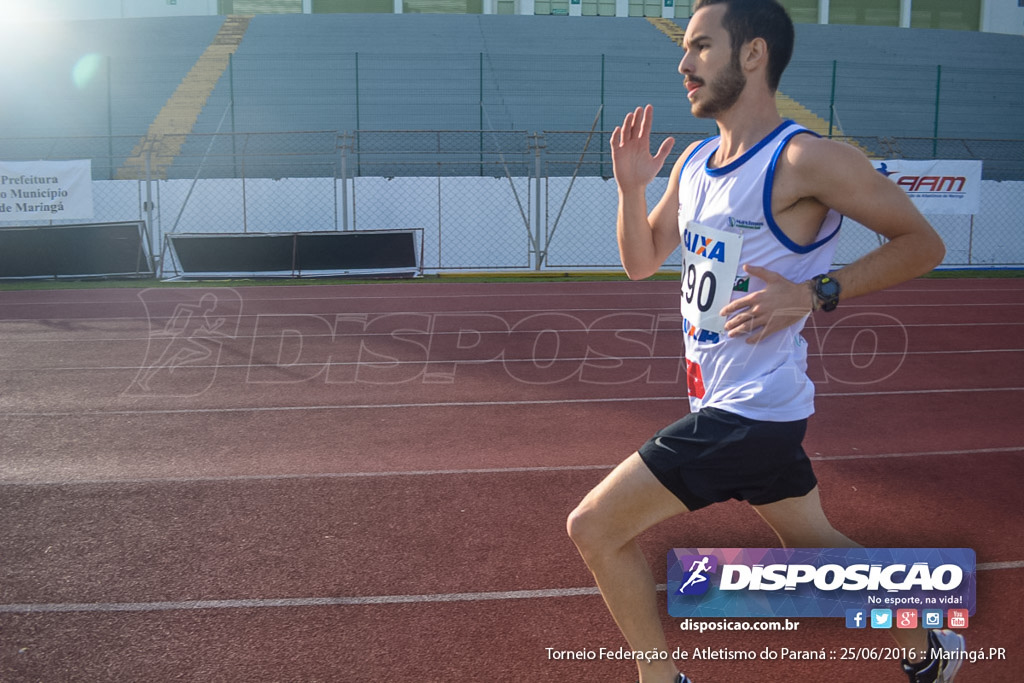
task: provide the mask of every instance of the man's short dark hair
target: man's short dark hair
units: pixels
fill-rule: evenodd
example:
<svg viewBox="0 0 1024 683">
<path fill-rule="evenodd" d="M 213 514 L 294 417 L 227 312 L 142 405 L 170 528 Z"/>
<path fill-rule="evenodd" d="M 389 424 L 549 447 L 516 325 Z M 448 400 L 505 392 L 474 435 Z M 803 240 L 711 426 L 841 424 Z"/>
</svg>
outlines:
<svg viewBox="0 0 1024 683">
<path fill-rule="evenodd" d="M 723 26 L 730 33 L 732 52 L 737 55 L 742 46 L 757 37 L 763 38 L 768 46 L 768 62 L 767 79 L 769 87 L 773 90 L 777 90 L 781 77 L 791 58 L 794 44 L 794 30 L 792 21 L 784 8 L 774 0 L 697 0 L 693 8 L 694 12 L 704 7 L 720 4 L 726 5 L 726 12 L 723 18 Z"/>
</svg>

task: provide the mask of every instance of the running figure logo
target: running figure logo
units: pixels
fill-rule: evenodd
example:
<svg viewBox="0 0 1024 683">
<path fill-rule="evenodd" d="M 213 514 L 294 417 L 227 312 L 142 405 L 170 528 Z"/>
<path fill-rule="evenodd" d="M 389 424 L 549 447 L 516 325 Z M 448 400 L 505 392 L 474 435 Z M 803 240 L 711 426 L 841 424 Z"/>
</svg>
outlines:
<svg viewBox="0 0 1024 683">
<path fill-rule="evenodd" d="M 241 298 L 238 292 L 230 289 L 201 291 L 191 290 L 183 295 L 177 292 L 169 294 L 169 290 L 151 289 L 140 292 L 140 298 L 145 306 L 149 325 L 148 346 L 145 360 L 124 395 L 138 397 L 186 397 L 200 395 L 212 386 L 218 369 L 223 342 L 237 338 L 241 314 Z"/>
<path fill-rule="evenodd" d="M 717 557 L 713 555 L 691 555 L 680 558 L 680 566 L 687 568 L 681 585 L 678 592 L 683 595 L 702 595 L 706 593 L 711 585 L 708 575 L 717 571 L 718 561 Z"/>
</svg>

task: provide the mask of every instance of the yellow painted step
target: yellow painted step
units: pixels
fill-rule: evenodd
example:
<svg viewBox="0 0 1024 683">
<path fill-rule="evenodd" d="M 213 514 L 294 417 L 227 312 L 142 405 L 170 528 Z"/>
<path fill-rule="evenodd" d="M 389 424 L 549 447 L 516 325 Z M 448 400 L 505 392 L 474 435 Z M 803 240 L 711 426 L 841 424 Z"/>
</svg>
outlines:
<svg viewBox="0 0 1024 683">
<path fill-rule="evenodd" d="M 150 172 L 152 177 L 165 179 L 167 170 L 179 153 L 187 135 L 191 133 L 200 114 L 214 88 L 228 66 L 231 56 L 238 48 L 247 30 L 251 17 L 245 16 L 228 16 L 211 43 L 193 66 L 151 124 L 145 137 L 141 139 L 116 175 L 120 179 L 132 179 L 144 177 L 146 153 L 150 152 Z"/>
</svg>

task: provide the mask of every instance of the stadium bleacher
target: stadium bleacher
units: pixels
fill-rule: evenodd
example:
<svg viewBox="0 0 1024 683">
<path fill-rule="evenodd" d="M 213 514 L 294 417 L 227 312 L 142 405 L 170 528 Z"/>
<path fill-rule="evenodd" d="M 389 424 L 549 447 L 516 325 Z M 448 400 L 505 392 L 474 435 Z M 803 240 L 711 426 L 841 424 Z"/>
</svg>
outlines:
<svg viewBox="0 0 1024 683">
<path fill-rule="evenodd" d="M 537 17 L 488 15 L 257 15 L 249 22 L 230 61 L 225 61 L 208 96 L 181 92 L 179 85 L 222 30 L 225 17 L 77 21 L 35 25 L 31 37 L 0 29 L 0 49 L 17 53 L 21 67 L 0 74 L 5 100 L 18 104 L 0 109 L 4 140 L 18 139 L 17 156 L 45 158 L 53 149 L 33 149 L 25 137 L 144 136 L 173 98 L 202 97 L 202 106 L 191 128 L 192 133 L 385 130 L 453 130 L 588 131 L 592 126 L 609 131 L 631 107 L 651 101 L 656 106 L 656 130 L 708 134 L 714 123 L 690 117 L 676 67 L 681 49 L 651 23 L 643 18 Z M 857 138 L 928 138 L 937 137 L 1020 141 L 1024 93 L 1024 40 L 1019 36 L 953 31 L 799 24 L 795 57 L 780 89 L 843 134 Z M 94 54 L 86 78 L 72 79 L 76 62 Z M 204 139 L 185 142 L 185 152 L 208 144 Z M 119 150 L 116 166 L 132 154 Z"/>
<path fill-rule="evenodd" d="M 1024 102 L 1024 40 L 1019 36 L 961 31 L 882 27 L 798 25 L 794 64 L 784 78 L 781 88 L 827 118 L 832 61 L 837 62 L 835 108 L 847 134 L 862 136 L 933 137 L 939 65 L 942 79 L 939 95 L 938 137 L 1008 139 L 1021 138 L 1021 113 Z"/>
<path fill-rule="evenodd" d="M 0 71 L 0 88 L 5 104 L 0 109 L 0 136 L 11 137 L 141 135 L 147 128 L 217 32 L 225 17 L 165 18 L 73 21 L 0 24 L 0 52 L 9 66 Z"/>
</svg>

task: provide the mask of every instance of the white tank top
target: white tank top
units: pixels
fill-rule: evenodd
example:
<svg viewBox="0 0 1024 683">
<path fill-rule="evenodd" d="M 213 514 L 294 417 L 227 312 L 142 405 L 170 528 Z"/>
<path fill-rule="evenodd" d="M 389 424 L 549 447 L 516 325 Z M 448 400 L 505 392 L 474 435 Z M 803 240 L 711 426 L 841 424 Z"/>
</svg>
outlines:
<svg viewBox="0 0 1024 683">
<path fill-rule="evenodd" d="M 763 280 L 746 276 L 741 267 L 746 263 L 773 270 L 791 281 L 802 282 L 830 269 L 842 216 L 829 210 L 812 245 L 797 245 L 784 234 L 773 218 L 771 198 L 776 162 L 786 143 L 796 134 L 813 133 L 788 119 L 737 160 L 721 168 L 708 168 L 708 162 L 718 147 L 718 136 L 702 141 L 685 161 L 680 174 L 679 226 L 683 249 L 682 294 L 681 298 L 689 399 L 692 412 L 710 406 L 762 421 L 794 421 L 813 414 L 814 385 L 807 375 L 807 345 L 801 334 L 807 317 L 751 346 L 744 335 L 730 339 L 719 327 L 725 320 L 716 314 L 726 302 L 765 287 Z"/>
</svg>

